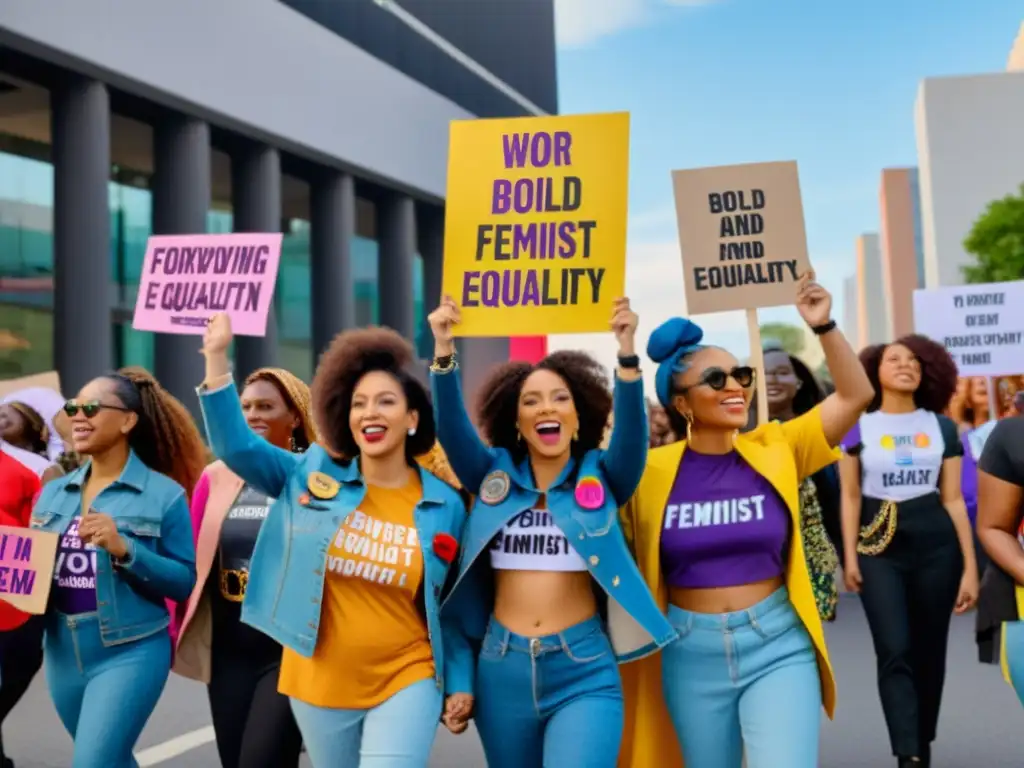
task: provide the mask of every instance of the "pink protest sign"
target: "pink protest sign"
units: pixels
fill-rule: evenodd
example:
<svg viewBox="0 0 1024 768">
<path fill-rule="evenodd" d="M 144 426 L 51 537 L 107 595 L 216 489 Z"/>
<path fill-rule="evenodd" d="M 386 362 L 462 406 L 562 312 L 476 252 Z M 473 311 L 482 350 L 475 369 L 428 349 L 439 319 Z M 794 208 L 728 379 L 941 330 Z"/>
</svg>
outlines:
<svg viewBox="0 0 1024 768">
<path fill-rule="evenodd" d="M 0 525 L 0 600 L 28 613 L 39 615 L 45 612 L 52 582 L 58 541 L 58 534 L 13 526 Z"/>
<path fill-rule="evenodd" d="M 265 336 L 268 314 L 273 301 L 283 235 L 279 233 L 236 233 L 212 235 L 151 236 L 148 241 L 132 327 L 145 331 L 201 335 L 210 317 L 221 312 L 229 314 L 235 335 Z"/>
</svg>

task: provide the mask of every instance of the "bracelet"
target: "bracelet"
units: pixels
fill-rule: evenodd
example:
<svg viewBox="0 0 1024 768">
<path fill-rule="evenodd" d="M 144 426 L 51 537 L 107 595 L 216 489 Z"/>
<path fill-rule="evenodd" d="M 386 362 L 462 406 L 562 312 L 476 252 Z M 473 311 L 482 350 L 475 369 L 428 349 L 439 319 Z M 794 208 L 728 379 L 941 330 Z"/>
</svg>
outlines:
<svg viewBox="0 0 1024 768">
<path fill-rule="evenodd" d="M 818 336 L 822 336 L 834 330 L 837 326 L 837 322 L 833 319 L 824 324 L 811 327 L 813 333 Z"/>
<path fill-rule="evenodd" d="M 634 369 L 638 369 L 640 366 L 640 359 L 638 355 L 634 354 L 630 355 L 618 355 L 618 363 L 619 367 L 627 370 Z"/>
<path fill-rule="evenodd" d="M 430 371 L 436 373 L 448 373 L 455 369 L 457 365 L 454 352 L 453 354 L 435 357 L 430 367 Z"/>
</svg>

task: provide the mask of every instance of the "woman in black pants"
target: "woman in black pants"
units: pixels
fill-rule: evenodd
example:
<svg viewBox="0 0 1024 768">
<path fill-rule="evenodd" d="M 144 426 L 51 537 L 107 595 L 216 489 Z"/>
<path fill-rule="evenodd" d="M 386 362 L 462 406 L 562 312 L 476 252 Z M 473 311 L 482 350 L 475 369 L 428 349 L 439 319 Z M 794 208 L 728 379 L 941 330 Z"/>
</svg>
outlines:
<svg viewBox="0 0 1024 768">
<path fill-rule="evenodd" d="M 967 612 L 977 600 L 978 580 L 972 532 L 960 488 L 962 447 L 955 423 L 941 414 L 955 390 L 957 371 L 951 356 L 939 345 L 922 336 L 911 335 L 890 344 L 873 346 L 861 352 L 861 361 L 876 390 L 876 397 L 856 427 L 843 442 L 844 455 L 840 464 L 846 587 L 860 592 L 876 653 L 879 690 L 892 748 L 900 767 L 926 768 L 930 763 L 930 747 L 935 738 L 945 672 L 947 644 L 951 614 Z"/>
</svg>

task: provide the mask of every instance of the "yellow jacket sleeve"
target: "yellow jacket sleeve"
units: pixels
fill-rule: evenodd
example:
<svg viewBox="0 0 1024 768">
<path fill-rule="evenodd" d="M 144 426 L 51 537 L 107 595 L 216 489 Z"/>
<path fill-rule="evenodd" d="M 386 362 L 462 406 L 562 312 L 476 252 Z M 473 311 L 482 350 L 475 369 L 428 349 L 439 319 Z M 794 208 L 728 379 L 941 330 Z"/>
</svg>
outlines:
<svg viewBox="0 0 1024 768">
<path fill-rule="evenodd" d="M 824 433 L 819 405 L 802 415 L 786 422 L 781 425 L 782 433 L 794 456 L 799 480 L 805 479 L 838 460 L 841 452 L 828 444 Z"/>
</svg>

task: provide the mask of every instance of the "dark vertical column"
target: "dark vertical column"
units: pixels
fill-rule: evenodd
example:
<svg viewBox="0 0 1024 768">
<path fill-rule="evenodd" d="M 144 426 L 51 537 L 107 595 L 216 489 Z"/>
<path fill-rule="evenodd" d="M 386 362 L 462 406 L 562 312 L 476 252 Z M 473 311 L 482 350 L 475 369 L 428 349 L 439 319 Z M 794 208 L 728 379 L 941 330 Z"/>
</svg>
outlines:
<svg viewBox="0 0 1024 768">
<path fill-rule="evenodd" d="M 209 126 L 205 122 L 181 115 L 167 115 L 154 128 L 154 158 L 152 232 L 158 235 L 201 234 L 206 232 L 208 212 L 211 204 L 211 154 Z M 198 351 L 201 346 L 201 337 L 194 335 L 159 334 L 155 338 L 154 373 L 164 387 L 183 402 L 200 419 L 199 402 L 193 390 L 202 380 L 204 373 L 203 359 Z"/>
<path fill-rule="evenodd" d="M 51 93 L 52 155 L 54 170 L 54 361 L 65 394 L 71 396 L 90 379 L 109 370 L 113 364 L 113 335 L 111 331 L 111 311 L 115 290 L 111 283 L 108 187 L 110 175 L 110 122 L 109 95 L 104 84 L 69 73 L 66 79 Z"/>
<path fill-rule="evenodd" d="M 260 144 L 252 144 L 240 149 L 232 158 L 233 228 L 235 232 L 280 232 L 282 211 L 280 158 L 276 149 Z M 275 365 L 277 358 L 277 339 L 276 312 L 272 304 L 265 337 L 235 337 L 235 367 L 239 380 L 257 368 Z"/>
<path fill-rule="evenodd" d="M 314 364 L 335 335 L 343 330 L 355 327 L 356 321 L 355 291 L 351 260 L 352 244 L 356 229 L 356 201 L 354 180 L 350 175 L 327 170 L 311 184 L 311 251 L 312 345 Z"/>
<path fill-rule="evenodd" d="M 408 195 L 387 192 L 378 204 L 377 228 L 379 249 L 378 286 L 380 301 L 380 320 L 382 325 L 392 328 L 412 342 L 415 330 L 414 303 L 413 262 L 417 245 L 415 203 Z"/>
<path fill-rule="evenodd" d="M 505 337 L 493 337 L 491 338 L 464 338 L 459 340 L 460 368 L 464 393 L 475 421 L 477 396 L 479 388 L 494 367 L 509 361 L 509 339 Z"/>
<path fill-rule="evenodd" d="M 424 312 L 427 316 L 438 306 L 442 293 L 444 236 L 444 212 L 442 208 L 424 205 L 418 209 L 417 228 L 419 239 L 419 252 L 423 261 L 424 275 Z M 433 346 L 432 337 L 424 340 L 419 350 L 421 358 L 431 359 L 433 355 Z M 424 317 L 424 334 L 429 337 L 430 332 Z"/>
</svg>

